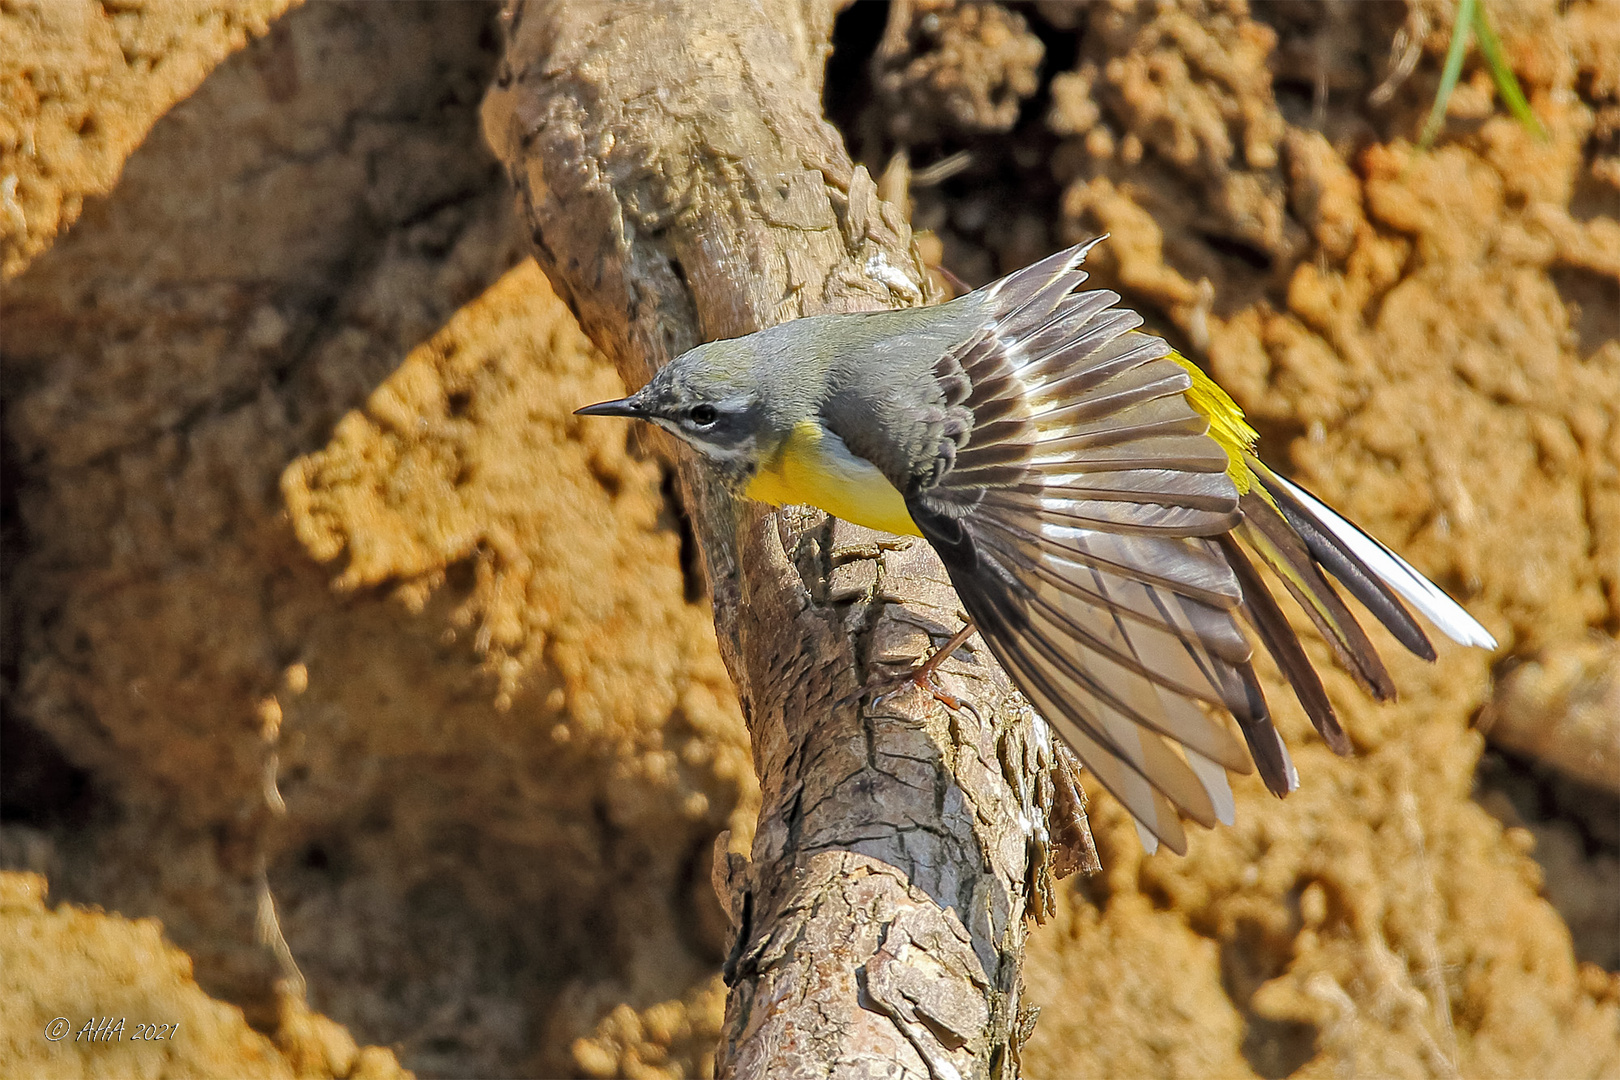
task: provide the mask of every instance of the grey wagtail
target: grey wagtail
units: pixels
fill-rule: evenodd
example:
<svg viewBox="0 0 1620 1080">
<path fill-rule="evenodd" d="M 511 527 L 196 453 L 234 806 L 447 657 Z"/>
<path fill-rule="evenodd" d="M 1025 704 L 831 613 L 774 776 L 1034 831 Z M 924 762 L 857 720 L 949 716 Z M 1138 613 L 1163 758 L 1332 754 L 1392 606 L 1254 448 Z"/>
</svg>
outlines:
<svg viewBox="0 0 1620 1080">
<path fill-rule="evenodd" d="M 1088 276 L 1079 266 L 1094 242 L 1063 251 L 940 306 L 798 319 L 736 339 L 708 342 L 677 357 L 636 394 L 578 410 L 580 415 L 633 417 L 653 422 L 693 446 L 737 494 L 774 505 L 808 504 L 861 526 L 924 537 L 940 555 L 968 615 L 1010 677 L 1089 769 L 1133 814 L 1145 846 L 1186 852 L 1181 814 L 1207 827 L 1234 819 L 1227 773 L 1257 770 L 1278 797 L 1298 787 L 1297 773 L 1269 714 L 1240 617 L 1273 656 L 1326 745 L 1344 755 L 1351 747 L 1317 674 L 1254 563 L 1273 569 L 1359 683 L 1378 700 L 1394 697 L 1394 683 L 1355 618 L 1323 573 L 1333 576 L 1410 651 L 1432 661 L 1434 650 L 1401 597 L 1459 644 L 1496 647 L 1487 630 L 1405 561 L 1253 455 L 1258 436 L 1229 395 L 1161 339 L 1136 331 L 1143 321 L 1110 290 L 1076 291 Z M 1247 742 L 1247 755 L 1222 718 L 1199 703 L 1230 711 Z"/>
</svg>

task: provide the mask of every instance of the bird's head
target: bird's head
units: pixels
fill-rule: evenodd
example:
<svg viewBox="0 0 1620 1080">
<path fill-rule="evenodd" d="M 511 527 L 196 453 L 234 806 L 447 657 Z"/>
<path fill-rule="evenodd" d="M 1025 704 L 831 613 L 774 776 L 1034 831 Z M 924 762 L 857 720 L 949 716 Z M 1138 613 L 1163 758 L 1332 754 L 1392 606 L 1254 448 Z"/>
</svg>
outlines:
<svg viewBox="0 0 1620 1080">
<path fill-rule="evenodd" d="M 751 351 L 734 340 L 711 342 L 688 351 L 660 370 L 642 389 L 625 398 L 598 403 L 576 410 L 576 416 L 621 416 L 649 421 L 678 437 L 704 456 L 729 483 L 741 484 L 751 477 L 770 448 L 765 411 L 761 406 Z"/>
</svg>

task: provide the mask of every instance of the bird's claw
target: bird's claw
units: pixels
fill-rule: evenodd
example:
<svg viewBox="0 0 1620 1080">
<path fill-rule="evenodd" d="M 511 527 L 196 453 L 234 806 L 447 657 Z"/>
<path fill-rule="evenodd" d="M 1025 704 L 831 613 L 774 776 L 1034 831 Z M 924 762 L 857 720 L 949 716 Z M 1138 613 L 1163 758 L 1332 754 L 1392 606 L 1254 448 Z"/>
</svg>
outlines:
<svg viewBox="0 0 1620 1080">
<path fill-rule="evenodd" d="M 837 707 L 863 699 L 870 693 L 874 707 L 908 685 L 914 686 L 953 712 L 967 710 L 982 722 L 982 718 L 974 705 L 949 693 L 937 681 L 938 669 L 975 631 L 970 621 L 944 645 L 904 675 L 890 677 L 882 681 L 874 694 L 871 688 L 864 687 L 840 701 Z"/>
<path fill-rule="evenodd" d="M 950 693 L 937 680 L 937 668 L 926 663 L 918 665 L 909 672 L 883 680 L 887 684 L 870 696 L 874 708 L 907 688 L 915 688 L 953 712 L 969 712 L 981 723 L 983 718 L 973 703 Z"/>
</svg>

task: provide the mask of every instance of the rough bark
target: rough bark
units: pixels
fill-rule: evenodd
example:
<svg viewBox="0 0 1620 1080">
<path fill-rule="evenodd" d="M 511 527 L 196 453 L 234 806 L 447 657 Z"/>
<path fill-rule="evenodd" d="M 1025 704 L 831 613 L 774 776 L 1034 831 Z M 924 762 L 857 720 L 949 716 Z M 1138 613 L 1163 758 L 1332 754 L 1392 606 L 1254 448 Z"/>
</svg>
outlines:
<svg viewBox="0 0 1620 1080">
<path fill-rule="evenodd" d="M 798 510 L 773 513 L 732 500 L 689 455 L 680 454 L 680 488 L 707 567 L 720 643 L 747 715 L 764 800 L 749 860 L 717 847 L 715 879 L 738 936 L 725 972 L 732 987 L 718 1071 L 732 1076 L 1013 1076 L 1018 1044 L 1032 1017 L 1019 1005 L 1024 916 L 1045 906 L 1047 807 L 1073 777 L 981 647 L 946 665 L 946 682 L 964 706 L 953 712 L 911 689 L 873 705 L 871 690 L 960 626 L 959 606 L 931 549 Z M 600 3 L 556 1 L 514 4 L 506 14 L 507 54 L 483 112 L 486 135 L 507 167 L 540 262 L 585 329 L 635 386 L 684 348 L 801 316 L 933 301 L 906 222 L 821 116 L 820 87 L 835 8 L 831 3 L 739 2 Z"/>
</svg>

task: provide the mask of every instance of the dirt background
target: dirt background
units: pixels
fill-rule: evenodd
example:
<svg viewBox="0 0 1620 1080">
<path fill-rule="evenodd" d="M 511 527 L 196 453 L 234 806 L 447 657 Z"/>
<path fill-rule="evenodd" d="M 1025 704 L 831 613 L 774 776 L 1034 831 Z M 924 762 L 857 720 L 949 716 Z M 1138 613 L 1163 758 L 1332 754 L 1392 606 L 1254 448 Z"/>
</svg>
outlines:
<svg viewBox="0 0 1620 1080">
<path fill-rule="evenodd" d="M 579 423 L 570 409 L 620 390 L 523 251 L 499 169 L 478 136 L 477 109 L 500 49 L 494 7 L 478 4 L 90 3 L 0 3 L 0 389 L 4 412 L 0 1063 L 9 1074 L 338 1075 L 705 1075 L 721 1020 L 726 926 L 708 883 L 713 836 L 728 826 L 744 844 L 756 809 L 747 745 L 661 463 L 613 425 Z M 1359 754 L 1336 760 L 1270 679 L 1304 784 L 1285 804 L 1240 784 L 1237 827 L 1195 836 L 1190 857 L 1143 856 L 1117 806 L 1093 804 L 1104 874 L 1067 883 L 1027 954 L 1028 999 L 1046 1007 L 1022 1058 L 1028 1076 L 1620 1076 L 1620 38 L 1612 3 L 1489 3 L 1489 10 L 1548 137 L 1540 141 L 1504 114 L 1472 58 L 1435 148 L 1414 149 L 1450 33 L 1450 4 L 913 5 L 902 19 L 862 4 L 842 15 L 829 70 L 828 111 L 892 199 L 907 199 L 925 253 L 973 285 L 1100 230 L 1095 271 L 1229 388 L 1264 433 L 1267 456 L 1369 528 L 1469 605 L 1503 644 L 1495 656 L 1445 645 L 1433 667 L 1386 649 L 1403 699 L 1375 707 L 1338 671 L 1325 674 Z M 56 1015 L 183 1024 L 170 1044 L 46 1042 Z"/>
</svg>

